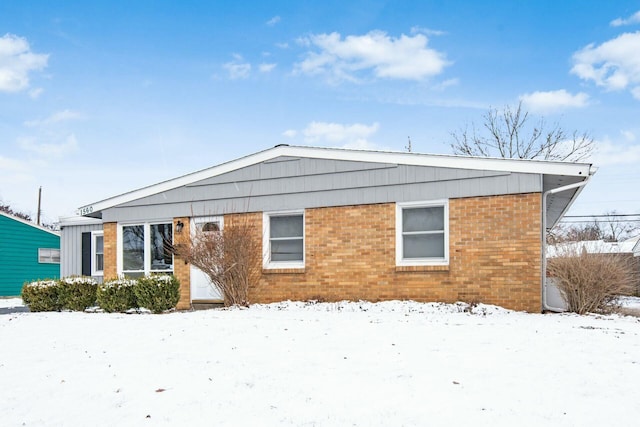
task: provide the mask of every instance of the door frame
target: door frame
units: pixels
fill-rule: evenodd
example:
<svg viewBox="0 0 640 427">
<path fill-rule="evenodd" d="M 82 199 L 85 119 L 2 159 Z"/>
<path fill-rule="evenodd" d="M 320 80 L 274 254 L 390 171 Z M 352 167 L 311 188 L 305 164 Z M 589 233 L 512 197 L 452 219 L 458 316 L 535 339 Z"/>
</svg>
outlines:
<svg viewBox="0 0 640 427">
<path fill-rule="evenodd" d="M 223 295 L 213 295 L 209 298 L 200 298 L 194 299 L 194 289 L 199 284 L 195 282 L 194 278 L 203 273 L 196 267 L 190 264 L 190 298 L 192 303 L 217 303 L 225 301 Z M 211 222 L 218 222 L 221 231 L 224 229 L 224 217 L 221 215 L 210 215 L 208 216 L 199 216 L 190 218 L 190 231 L 191 235 L 194 235 L 199 224 L 203 224 Z M 214 289 L 211 289 L 210 292 L 218 292 Z M 209 286 L 213 286 L 210 283 Z"/>
</svg>

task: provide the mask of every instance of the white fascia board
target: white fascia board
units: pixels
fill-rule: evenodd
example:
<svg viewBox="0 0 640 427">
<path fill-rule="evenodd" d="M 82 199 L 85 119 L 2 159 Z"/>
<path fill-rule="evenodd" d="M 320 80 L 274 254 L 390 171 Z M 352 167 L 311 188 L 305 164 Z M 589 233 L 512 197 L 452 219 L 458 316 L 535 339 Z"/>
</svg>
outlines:
<svg viewBox="0 0 640 427">
<path fill-rule="evenodd" d="M 288 148 L 289 153 L 284 155 L 305 157 L 380 163 L 384 163 L 451 168 L 500 171 L 519 173 L 532 173 L 550 175 L 581 176 L 590 176 L 591 164 L 536 160 L 474 157 L 447 155 L 408 153 L 410 152 L 393 152 L 352 150 L 344 149 L 291 146 L 281 148 Z"/>
<path fill-rule="evenodd" d="M 102 225 L 102 220 L 98 218 L 94 218 L 75 215 L 73 216 L 59 217 L 59 223 L 60 227 L 72 226 L 85 225 Z"/>
<path fill-rule="evenodd" d="M 16 221 L 32 227 L 41 230 L 59 237 L 60 233 L 41 226 L 26 220 L 14 216 L 3 212 L 0 212 L 0 216 L 1 215 Z"/>
<path fill-rule="evenodd" d="M 531 173 L 549 175 L 582 176 L 586 178 L 593 174 L 591 164 L 544 161 L 536 160 L 506 159 L 424 154 L 401 152 L 371 151 L 347 149 L 281 145 L 209 168 L 126 193 L 78 208 L 78 215 L 89 215 L 122 204 L 200 181 L 282 156 L 380 163 L 479 170 L 486 170 L 517 173 Z"/>
</svg>

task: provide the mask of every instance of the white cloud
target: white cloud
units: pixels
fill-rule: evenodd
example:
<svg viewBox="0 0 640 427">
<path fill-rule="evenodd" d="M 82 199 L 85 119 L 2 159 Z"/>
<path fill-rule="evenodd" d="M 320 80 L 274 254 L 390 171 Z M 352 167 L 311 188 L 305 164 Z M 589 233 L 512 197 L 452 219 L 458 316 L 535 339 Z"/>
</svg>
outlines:
<svg viewBox="0 0 640 427">
<path fill-rule="evenodd" d="M 62 142 L 39 143 L 34 137 L 23 137 L 18 140 L 18 144 L 23 150 L 31 152 L 44 157 L 61 157 L 62 155 L 76 150 L 78 145 L 75 134 L 72 133 L 65 138 Z"/>
<path fill-rule="evenodd" d="M 629 25 L 640 23 L 640 10 L 632 15 L 625 19 L 626 18 L 618 18 L 610 22 L 610 25 L 614 27 Z"/>
<path fill-rule="evenodd" d="M 305 59 L 295 65 L 295 72 L 313 75 L 324 75 L 331 81 L 356 81 L 360 79 L 358 75 L 370 71 L 374 77 L 396 79 L 420 80 L 440 74 L 446 66 L 450 64 L 445 58 L 444 54 L 428 47 L 428 40 L 426 36 L 418 33 L 414 37 L 403 35 L 397 38 L 391 37 L 381 31 L 373 31 L 361 36 L 349 35 L 344 38 L 338 33 L 312 35 L 297 41 L 300 45 L 318 48 L 317 50 L 307 52 Z"/>
<path fill-rule="evenodd" d="M 43 93 L 44 89 L 40 88 L 35 88 L 29 91 L 29 95 L 32 99 L 36 99 L 39 98 L 42 93 Z"/>
<path fill-rule="evenodd" d="M 640 163 L 640 144 L 616 144 L 607 139 L 596 142 L 596 149 L 593 155 L 593 161 L 596 166 L 606 166 L 628 164 L 636 164 Z"/>
<path fill-rule="evenodd" d="M 32 71 L 41 70 L 47 66 L 48 54 L 38 54 L 31 52 L 29 43 L 25 38 L 10 34 L 7 34 L 0 38 L 0 91 L 11 92 L 17 92 L 29 88 L 29 73 Z"/>
<path fill-rule="evenodd" d="M 589 105 L 589 96 L 585 93 L 581 92 L 574 95 L 563 89 L 554 91 L 538 91 L 521 95 L 520 99 L 528 110 L 538 113 L 544 113 L 553 112 L 568 108 L 582 108 Z"/>
<path fill-rule="evenodd" d="M 272 63 L 263 63 L 259 65 L 259 71 L 265 73 L 271 72 L 276 66 L 278 64 Z"/>
<path fill-rule="evenodd" d="M 274 26 L 280 22 L 281 20 L 280 16 L 275 16 L 266 22 L 266 25 L 270 26 Z"/>
<path fill-rule="evenodd" d="M 635 134 L 631 131 L 625 130 L 621 130 L 621 133 L 625 140 L 632 142 L 636 140 L 636 138 Z"/>
<path fill-rule="evenodd" d="M 306 144 L 339 146 L 345 148 L 369 149 L 376 148 L 376 144 L 369 141 L 370 137 L 377 132 L 379 128 L 379 124 L 375 123 L 368 125 L 358 123 L 350 124 L 345 124 L 322 122 L 311 122 L 302 132 Z"/>
<path fill-rule="evenodd" d="M 285 131 L 284 131 L 282 135 L 288 138 L 292 138 L 296 136 L 298 132 L 296 130 L 290 129 Z"/>
<path fill-rule="evenodd" d="M 78 112 L 70 110 L 64 110 L 57 112 L 46 118 L 41 120 L 35 120 L 23 122 L 25 126 L 32 127 L 54 124 L 59 122 L 78 119 L 82 118 L 82 115 Z"/>
<path fill-rule="evenodd" d="M 289 44 L 285 42 L 280 42 L 282 43 L 276 43 L 275 46 L 281 49 L 287 49 L 289 48 Z"/>
<path fill-rule="evenodd" d="M 439 30 L 435 30 L 423 27 L 417 26 L 415 26 L 411 28 L 411 34 L 423 34 L 429 36 L 440 36 L 445 35 L 448 33 L 447 32 Z"/>
<path fill-rule="evenodd" d="M 231 79 L 245 79 L 249 77 L 251 69 L 251 64 L 244 61 L 242 56 L 237 54 L 233 54 L 234 59 L 227 63 L 223 64 L 223 68 L 227 70 Z"/>
<path fill-rule="evenodd" d="M 629 88 L 634 97 L 640 100 L 640 54 L 640 31 L 633 33 L 625 33 L 598 46 L 591 43 L 573 55 L 574 65 L 571 72 L 584 80 L 592 80 L 596 85 L 601 86 L 608 90 L 623 90 Z"/>
<path fill-rule="evenodd" d="M 436 84 L 432 87 L 433 90 L 442 91 L 449 87 L 456 86 L 460 83 L 458 78 L 452 78 L 443 81 Z"/>
</svg>

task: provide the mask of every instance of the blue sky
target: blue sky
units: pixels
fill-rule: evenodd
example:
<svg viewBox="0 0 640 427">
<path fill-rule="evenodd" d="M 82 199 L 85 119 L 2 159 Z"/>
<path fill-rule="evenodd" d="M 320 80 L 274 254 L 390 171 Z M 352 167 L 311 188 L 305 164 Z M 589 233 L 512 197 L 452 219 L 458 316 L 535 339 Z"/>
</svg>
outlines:
<svg viewBox="0 0 640 427">
<path fill-rule="evenodd" d="M 344 1 L 237 2 L 217 1 L 56 2 L 7 0 L 0 3 L 0 200 L 35 216 L 38 187 L 43 186 L 43 216 L 48 223 L 74 213 L 77 207 L 281 144 L 404 150 L 410 135 L 414 152 L 450 154 L 450 133 L 474 122 L 479 125 L 488 108 L 523 103 L 529 111 L 568 130 L 589 131 L 599 148 L 590 160 L 600 169 L 572 209 L 572 214 L 633 213 L 640 211 L 640 2 L 636 1 Z"/>
</svg>

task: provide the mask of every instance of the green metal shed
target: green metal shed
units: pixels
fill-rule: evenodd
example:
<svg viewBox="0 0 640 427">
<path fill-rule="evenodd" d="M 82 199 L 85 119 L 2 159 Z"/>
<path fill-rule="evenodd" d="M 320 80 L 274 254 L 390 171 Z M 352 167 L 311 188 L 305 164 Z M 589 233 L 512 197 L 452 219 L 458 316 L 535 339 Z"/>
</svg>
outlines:
<svg viewBox="0 0 640 427">
<path fill-rule="evenodd" d="M 0 212 L 0 296 L 18 296 L 25 281 L 50 278 L 58 278 L 60 273 L 60 237 L 58 233 L 19 218 Z"/>
</svg>

